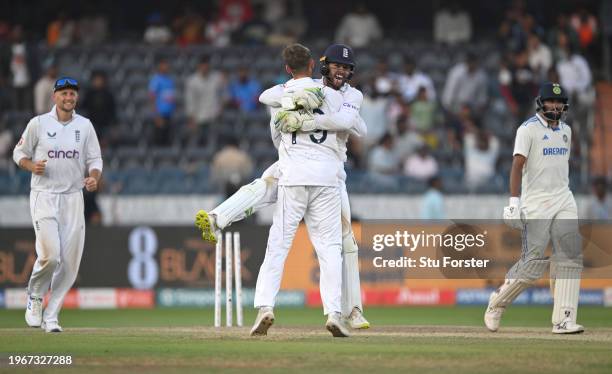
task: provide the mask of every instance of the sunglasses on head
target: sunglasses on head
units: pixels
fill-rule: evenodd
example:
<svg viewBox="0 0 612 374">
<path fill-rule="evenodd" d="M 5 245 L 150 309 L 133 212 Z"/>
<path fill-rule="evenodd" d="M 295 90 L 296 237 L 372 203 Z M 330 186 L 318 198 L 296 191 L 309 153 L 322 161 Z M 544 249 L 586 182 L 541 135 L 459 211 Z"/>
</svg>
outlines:
<svg viewBox="0 0 612 374">
<path fill-rule="evenodd" d="M 58 80 L 57 80 L 54 87 L 57 91 L 57 89 L 69 86 L 78 87 L 78 83 L 75 79 L 69 78 L 62 78 Z"/>
</svg>

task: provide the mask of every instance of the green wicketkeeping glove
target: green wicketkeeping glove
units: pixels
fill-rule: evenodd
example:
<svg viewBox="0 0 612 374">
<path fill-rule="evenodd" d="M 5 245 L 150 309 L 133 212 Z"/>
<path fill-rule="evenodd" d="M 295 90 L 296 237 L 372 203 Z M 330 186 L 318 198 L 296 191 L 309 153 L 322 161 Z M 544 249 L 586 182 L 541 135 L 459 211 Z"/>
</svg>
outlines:
<svg viewBox="0 0 612 374">
<path fill-rule="evenodd" d="M 304 110 L 299 110 L 297 111 L 281 111 L 276 114 L 274 121 L 275 128 L 279 131 L 285 133 L 290 133 L 301 130 L 306 131 L 311 131 L 314 127 L 314 117 L 312 113 Z"/>
</svg>

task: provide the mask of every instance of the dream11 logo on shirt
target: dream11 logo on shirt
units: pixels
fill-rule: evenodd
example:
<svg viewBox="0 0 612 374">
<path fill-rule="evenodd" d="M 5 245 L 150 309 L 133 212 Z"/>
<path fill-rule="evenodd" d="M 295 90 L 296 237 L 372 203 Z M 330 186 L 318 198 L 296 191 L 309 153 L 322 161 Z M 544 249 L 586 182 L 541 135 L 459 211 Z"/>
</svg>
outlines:
<svg viewBox="0 0 612 374">
<path fill-rule="evenodd" d="M 79 159 L 79 151 L 77 150 L 70 150 L 66 151 L 62 150 L 49 150 L 48 153 L 48 157 L 51 159 Z"/>
</svg>

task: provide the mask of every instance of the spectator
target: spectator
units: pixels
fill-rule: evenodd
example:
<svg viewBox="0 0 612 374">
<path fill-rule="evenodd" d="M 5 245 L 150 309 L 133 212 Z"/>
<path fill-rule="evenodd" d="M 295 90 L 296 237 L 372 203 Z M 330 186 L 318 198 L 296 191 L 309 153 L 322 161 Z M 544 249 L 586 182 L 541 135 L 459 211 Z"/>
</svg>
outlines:
<svg viewBox="0 0 612 374">
<path fill-rule="evenodd" d="M 229 197 L 238 187 L 251 178 L 253 171 L 253 162 L 249 154 L 239 149 L 238 139 L 231 137 L 226 140 L 225 146 L 213 157 L 211 169 L 211 178 L 213 183 L 217 185 L 220 190 L 225 189 L 226 196 Z"/>
<path fill-rule="evenodd" d="M 587 209 L 587 215 L 586 219 L 595 220 L 609 220 L 612 216 L 612 200 L 608 199 L 607 196 L 608 183 L 605 177 L 598 177 L 593 180 L 593 194 L 590 198 Z"/>
<path fill-rule="evenodd" d="M 559 33 L 565 34 L 568 40 L 569 45 L 571 48 L 578 49 L 580 44 L 579 42 L 578 35 L 570 23 L 569 18 L 565 13 L 559 13 L 556 20 L 556 25 L 548 30 L 547 36 L 548 46 L 553 50 L 553 54 L 558 45 L 559 37 Z"/>
<path fill-rule="evenodd" d="M 288 2 L 285 0 L 269 0 L 264 3 L 266 8 L 264 18 L 268 24 L 272 25 L 273 31 L 268 39 L 268 45 L 283 46 L 291 44 L 303 38 L 307 28 L 307 22 L 301 11 L 301 3 L 294 1 Z"/>
<path fill-rule="evenodd" d="M 272 30 L 272 26 L 264 19 L 263 10 L 263 4 L 259 4 L 254 7 L 254 17 L 242 25 L 242 26 L 237 32 L 238 43 L 242 44 L 254 46 L 267 44 L 268 38 Z"/>
<path fill-rule="evenodd" d="M 9 40 L 10 40 L 11 28 L 10 23 L 3 19 L 1 20 L 0 21 L 0 45 L 1 45 Z"/>
<path fill-rule="evenodd" d="M 592 83 L 592 76 L 590 68 L 585 58 L 579 54 L 571 47 L 569 39 L 565 33 L 559 33 L 557 47 L 557 69 L 562 87 L 566 89 L 572 97 L 576 97 L 580 103 L 584 103 L 587 95 Z"/>
<path fill-rule="evenodd" d="M 399 165 L 399 160 L 397 157 L 397 151 L 396 151 L 393 137 L 389 133 L 385 133 L 379 142 L 378 146 L 374 147 L 370 152 L 368 162 L 368 167 L 370 172 L 388 175 L 391 175 L 397 173 Z"/>
<path fill-rule="evenodd" d="M 482 185 L 488 181 L 495 175 L 495 167 L 499 153 L 499 140 L 493 135 L 476 125 L 467 129 L 464 138 L 464 151 L 465 173 L 466 184 L 469 189 L 473 189 Z"/>
<path fill-rule="evenodd" d="M 396 88 L 395 85 L 397 78 L 395 74 L 389 70 L 389 66 L 387 60 L 384 58 L 380 58 L 377 62 L 376 66 L 371 72 L 368 77 L 373 86 L 381 93 L 389 93 Z M 371 90 L 374 87 L 370 87 Z"/>
<path fill-rule="evenodd" d="M 479 67 L 477 55 L 468 54 L 465 62 L 459 63 L 452 67 L 448 74 L 443 91 L 442 102 L 446 110 L 453 113 L 457 113 L 461 107 L 465 104 L 472 106 L 474 110 L 481 111 L 486 105 L 488 98 L 488 82 L 486 73 Z"/>
<path fill-rule="evenodd" d="M 148 16 L 147 21 L 148 25 L 145 30 L 143 39 L 145 43 L 156 45 L 160 45 L 169 44 L 172 39 L 172 32 L 169 26 L 165 24 L 163 20 L 163 16 L 158 12 L 154 12 Z"/>
<path fill-rule="evenodd" d="M 282 22 L 288 17 L 288 7 L 287 0 L 267 0 L 259 5 L 263 7 L 262 11 L 263 19 L 270 24 L 275 25 Z"/>
<path fill-rule="evenodd" d="M 219 9 L 220 18 L 229 24 L 232 31 L 239 29 L 241 25 L 250 20 L 253 16 L 253 11 L 250 0 L 220 0 Z"/>
<path fill-rule="evenodd" d="M 183 11 L 183 14 L 174 20 L 173 25 L 177 39 L 176 41 L 179 46 L 185 46 L 202 43 L 204 40 L 204 34 L 205 26 L 204 19 L 193 9 L 189 6 L 186 6 Z"/>
<path fill-rule="evenodd" d="M 472 31 L 471 18 L 469 13 L 460 7 L 458 1 L 452 1 L 448 7 L 443 7 L 434 14 L 434 41 L 438 43 L 445 43 L 451 45 L 459 43 L 469 42 L 472 37 Z"/>
<path fill-rule="evenodd" d="M 404 173 L 405 175 L 421 181 L 426 181 L 434 176 L 438 173 L 438 164 L 435 158 L 430 154 L 429 147 L 424 144 L 418 151 L 407 159 L 404 164 Z"/>
<path fill-rule="evenodd" d="M 47 30 L 47 44 L 51 47 L 63 48 L 67 47 L 73 43 L 76 31 L 76 26 L 74 20 L 70 19 L 65 12 L 61 12 L 56 19 L 49 23 Z"/>
<path fill-rule="evenodd" d="M 158 63 L 157 73 L 152 76 L 149 85 L 149 93 L 150 99 L 154 107 L 154 120 L 153 143 L 157 145 L 167 145 L 170 140 L 171 122 L 176 106 L 176 92 L 174 80 L 170 77 L 169 73 L 170 65 L 166 59 L 161 59 Z"/>
<path fill-rule="evenodd" d="M 29 47 L 24 38 L 23 33 L 23 29 L 19 24 L 12 29 L 12 38 L 10 64 L 11 81 L 13 92 L 13 109 L 29 111 L 33 110 L 32 87 L 32 83 L 36 76 L 36 72 L 34 68 L 34 64 L 35 56 L 33 56 L 34 51 Z"/>
<path fill-rule="evenodd" d="M 448 149 L 455 151 L 462 151 L 462 147 L 464 134 L 467 129 L 475 126 L 475 122 L 472 108 L 468 104 L 464 104 L 457 114 L 452 114 L 446 124 Z"/>
<path fill-rule="evenodd" d="M 219 47 L 225 47 L 229 45 L 231 41 L 231 34 L 233 30 L 231 23 L 227 20 L 221 17 L 220 13 L 217 9 L 212 17 L 210 22 L 207 23 L 205 30 L 205 36 L 207 41 L 214 46 Z"/>
<path fill-rule="evenodd" d="M 410 114 L 411 112 L 410 123 L 414 129 L 422 133 L 428 132 L 433 129 L 436 107 L 436 102 L 429 99 L 426 87 L 422 86 L 418 88 L 417 94 L 414 100 L 410 105 Z"/>
<path fill-rule="evenodd" d="M 585 52 L 592 48 L 593 45 L 596 41 L 598 30 L 597 18 L 593 15 L 589 13 L 586 9 L 583 8 L 571 15 L 570 20 L 570 25 L 576 32 L 580 49 Z"/>
<path fill-rule="evenodd" d="M 53 89 L 57 76 L 57 67 L 53 61 L 50 60 L 45 63 L 46 67 L 45 75 L 39 79 L 34 88 L 34 94 L 35 110 L 36 114 L 42 114 L 50 111 L 54 104 L 52 99 Z"/>
<path fill-rule="evenodd" d="M 499 74 L 499 80 L 501 93 L 515 118 L 516 119 L 522 119 L 527 117 L 528 113 L 532 111 L 533 107 L 533 98 L 537 95 L 538 80 L 536 75 L 528 64 L 528 56 L 527 51 L 523 50 L 510 57 L 514 63 L 508 67 L 504 63 Z"/>
<path fill-rule="evenodd" d="M 91 78 L 91 88 L 87 90 L 83 98 L 82 107 L 85 111 L 92 122 L 95 126 L 101 145 L 108 145 L 110 140 L 110 134 L 112 125 L 114 125 L 116 118 L 116 108 L 114 96 L 108 86 L 106 73 L 102 71 L 93 71 Z"/>
<path fill-rule="evenodd" d="M 3 113 L 11 108 L 12 105 L 9 91 L 6 86 L 6 81 L 2 74 L 0 74 L 0 113 Z M 0 120 L 1 122 L 1 118 L 0 116 Z"/>
<path fill-rule="evenodd" d="M 410 128 L 409 124 L 410 120 L 408 116 L 403 115 L 398 118 L 396 125 L 396 139 L 397 139 L 395 148 L 396 150 L 398 160 L 405 160 L 423 146 L 424 142 L 423 139 L 418 132 Z"/>
<path fill-rule="evenodd" d="M 551 66 L 553 61 L 551 49 L 546 45 L 541 42 L 540 38 L 537 34 L 533 33 L 528 36 L 528 53 L 529 65 L 533 71 L 537 74 L 539 79 L 543 80 Z"/>
<path fill-rule="evenodd" d="M 442 192 L 442 182 L 439 176 L 433 176 L 428 181 L 428 190 L 424 193 L 421 209 L 421 219 L 428 220 L 441 220 L 446 218 L 444 199 Z"/>
<path fill-rule="evenodd" d="M 399 76 L 397 80 L 398 88 L 406 102 L 411 102 L 416 99 L 419 90 L 422 86 L 426 92 L 426 100 L 435 101 L 436 97 L 435 89 L 431 78 L 426 74 L 420 71 L 416 70 L 416 65 L 413 59 L 407 56 L 404 63 L 404 73 Z"/>
<path fill-rule="evenodd" d="M 13 137 L 12 132 L 6 125 L 5 121 L 0 121 L 0 170 L 7 169 L 11 164 L 9 155 L 12 150 L 13 142 Z"/>
<path fill-rule="evenodd" d="M 364 3 L 359 3 L 352 12 L 348 13 L 341 21 L 336 33 L 335 39 L 339 42 L 347 44 L 354 48 L 366 47 L 374 41 L 382 39 L 383 33 L 375 14 L 369 12 Z"/>
<path fill-rule="evenodd" d="M 255 111 L 258 105 L 258 97 L 261 92 L 261 85 L 257 79 L 249 76 L 249 72 L 247 67 L 243 66 L 238 69 L 238 77 L 231 82 L 229 86 L 230 99 L 231 99 L 234 105 L 244 112 L 251 112 Z"/>
<path fill-rule="evenodd" d="M 374 86 L 369 94 L 365 93 L 360 113 L 368 128 L 367 134 L 363 140 L 366 148 L 368 148 L 379 142 L 383 135 L 389 130 L 387 112 L 389 102 L 388 91 L 384 92 L 380 92 L 374 83 Z M 385 87 L 380 88 L 385 89 Z"/>
<path fill-rule="evenodd" d="M 526 16 L 524 8 L 521 4 L 514 4 L 505 11 L 504 18 L 500 24 L 498 31 L 498 38 L 502 50 L 514 51 L 525 48 L 526 36 L 522 19 Z"/>
<path fill-rule="evenodd" d="M 95 10 L 88 10 L 83 17 L 78 20 L 78 37 L 81 43 L 85 46 L 90 46 L 102 44 L 106 39 L 108 34 L 108 21 L 105 15 L 100 12 L 96 12 Z"/>
<path fill-rule="evenodd" d="M 185 104 L 185 109 L 188 120 L 189 129 L 194 132 L 200 129 L 207 131 L 211 127 L 221 111 L 225 86 L 225 81 L 223 76 L 220 72 L 210 69 L 209 57 L 202 57 L 197 67 L 197 71 L 188 78 L 186 83 Z"/>
</svg>

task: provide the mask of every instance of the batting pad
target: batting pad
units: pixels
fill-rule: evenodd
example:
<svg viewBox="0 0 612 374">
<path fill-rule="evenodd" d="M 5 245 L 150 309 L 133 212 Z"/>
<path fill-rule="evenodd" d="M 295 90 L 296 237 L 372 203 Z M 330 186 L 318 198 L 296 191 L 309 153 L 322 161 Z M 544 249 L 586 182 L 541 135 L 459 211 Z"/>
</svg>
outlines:
<svg viewBox="0 0 612 374">
<path fill-rule="evenodd" d="M 255 209 L 264 198 L 268 187 L 267 183 L 262 179 L 258 178 L 249 184 L 243 186 L 235 193 L 210 212 L 216 216 L 216 223 L 219 228 L 223 229 L 235 222 L 243 219 L 254 213 Z"/>
<path fill-rule="evenodd" d="M 511 304 L 518 296 L 522 291 L 531 286 L 533 282 L 528 280 L 522 279 L 506 279 L 503 285 L 498 288 L 492 295 L 489 301 L 489 308 L 495 308 L 502 307 L 504 308 Z"/>
<path fill-rule="evenodd" d="M 554 294 L 554 302 L 552 318 L 553 325 L 559 324 L 566 318 L 570 318 L 572 322 L 576 322 L 577 318 L 577 311 L 579 298 L 581 267 L 573 266 L 557 266 Z"/>
<path fill-rule="evenodd" d="M 358 307 L 362 312 L 363 310 L 361 295 L 359 270 L 358 253 L 358 247 L 353 233 L 351 231 L 349 235 L 344 236 L 343 241 L 343 246 L 342 255 L 343 259 L 342 268 L 342 312 L 344 316 L 348 316 L 354 307 Z"/>
</svg>

